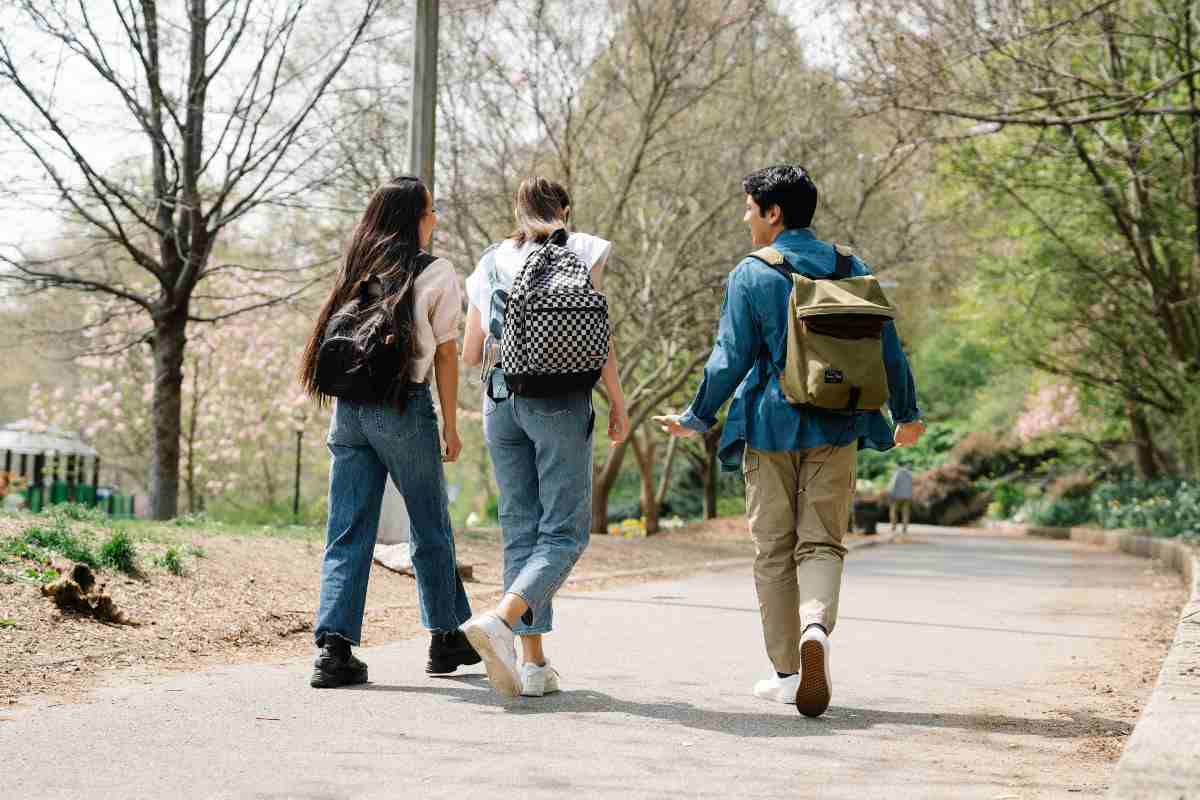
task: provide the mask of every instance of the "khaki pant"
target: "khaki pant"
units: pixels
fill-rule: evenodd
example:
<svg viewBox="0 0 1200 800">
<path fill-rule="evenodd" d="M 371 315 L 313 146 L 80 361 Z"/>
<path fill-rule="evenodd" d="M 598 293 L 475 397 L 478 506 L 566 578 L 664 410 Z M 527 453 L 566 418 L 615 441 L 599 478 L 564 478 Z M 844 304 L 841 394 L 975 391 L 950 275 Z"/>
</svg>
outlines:
<svg viewBox="0 0 1200 800">
<path fill-rule="evenodd" d="M 836 620 L 843 561 L 846 550 L 842 540 L 848 528 L 856 471 L 857 443 L 842 447 L 822 447 L 803 451 L 769 452 L 746 448 L 743 465 L 749 525 L 756 548 L 754 575 L 768 657 L 778 672 L 791 673 L 800 671 L 799 647 L 802 631 L 810 624 L 819 624 L 832 633 Z"/>
<path fill-rule="evenodd" d="M 898 520 L 902 520 L 903 527 L 902 532 L 906 534 L 911 517 L 912 501 L 908 499 L 901 500 L 892 500 L 890 507 L 890 524 L 892 533 L 896 530 Z"/>
</svg>

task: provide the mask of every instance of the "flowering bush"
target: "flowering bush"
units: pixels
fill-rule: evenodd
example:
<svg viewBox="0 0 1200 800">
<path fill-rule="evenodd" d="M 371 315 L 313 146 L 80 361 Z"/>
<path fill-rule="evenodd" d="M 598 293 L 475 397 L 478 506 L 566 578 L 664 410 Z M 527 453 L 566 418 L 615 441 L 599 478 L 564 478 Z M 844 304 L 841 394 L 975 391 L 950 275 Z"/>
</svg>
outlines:
<svg viewBox="0 0 1200 800">
<path fill-rule="evenodd" d="M 1027 398 L 1025 410 L 1018 419 L 1015 426 L 1016 435 L 1023 442 L 1028 442 L 1040 436 L 1057 433 L 1078 427 L 1080 419 L 1080 405 L 1078 395 L 1074 388 L 1065 384 L 1052 384 L 1041 389 Z"/>
<path fill-rule="evenodd" d="M 241 315 L 215 326 L 197 326 L 190 332 L 184 364 L 180 449 L 181 509 L 197 510 L 201 503 L 244 492 L 258 502 L 277 503 L 287 492 L 297 424 L 312 434 L 307 441 L 316 443 L 328 417 L 309 408 L 295 377 L 301 344 L 296 332 L 304 325 L 287 309 L 273 309 L 270 313 Z M 96 351 L 108 353 L 77 359 L 81 388 L 68 393 L 63 387 L 30 387 L 30 414 L 39 422 L 79 432 L 85 441 L 97 448 L 108 468 L 120 471 L 123 481 L 144 486 L 152 447 L 153 358 L 150 349 L 139 344 L 134 320 L 112 323 L 101 341 L 94 341 Z"/>
</svg>

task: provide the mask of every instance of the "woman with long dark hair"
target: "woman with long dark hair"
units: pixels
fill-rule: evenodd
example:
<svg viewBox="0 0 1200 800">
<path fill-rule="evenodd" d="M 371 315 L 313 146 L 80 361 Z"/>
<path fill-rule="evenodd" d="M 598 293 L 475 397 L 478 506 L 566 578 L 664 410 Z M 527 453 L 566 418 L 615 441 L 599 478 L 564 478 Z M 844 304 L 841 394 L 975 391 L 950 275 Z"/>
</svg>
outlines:
<svg viewBox="0 0 1200 800">
<path fill-rule="evenodd" d="M 506 696 L 540 696 L 560 690 L 559 672 L 550 666 L 543 649 L 543 636 L 553 628 L 552 601 L 589 542 L 594 414 L 591 387 L 547 397 L 521 396 L 507 392 L 503 364 L 497 364 L 499 316 L 496 295 L 509 292 L 527 260 L 549 240 L 559 242 L 587 268 L 593 289 L 599 290 L 612 243 L 586 233 L 566 233 L 572 203 L 566 188 L 554 181 L 535 176 L 521 183 L 514 202 L 516 230 L 509 238 L 487 249 L 467 283 L 469 306 L 463 356 L 468 365 L 485 364 L 484 430 L 500 492 L 499 513 L 504 542 L 504 595 L 495 608 L 470 620 L 462 629 L 482 657 L 494 690 Z M 610 403 L 608 433 L 614 444 L 625 439 L 629 424 L 615 356 L 611 346 L 601 376 Z M 520 637 L 523 663 L 517 664 L 515 641 Z"/>
<path fill-rule="evenodd" d="M 456 461 L 462 446 L 457 433 L 458 336 L 463 312 L 458 279 L 451 262 L 425 254 L 438 218 L 429 192 L 420 179 L 406 176 L 392 180 L 374 193 L 350 240 L 344 260 L 305 349 L 300 378 L 306 392 L 323 404 L 331 399 L 319 386 L 318 362 L 331 322 L 355 299 L 368 310 L 383 310 L 389 362 L 400 365 L 383 403 L 363 403 L 337 398 L 327 442 L 332 456 L 326 548 L 324 552 L 315 639 L 320 650 L 310 684 L 318 689 L 366 682 L 368 668 L 350 652 L 359 643 L 369 575 L 385 483 L 390 476 L 405 501 L 411 522 L 410 543 L 422 624 L 432 635 L 426 672 L 443 675 L 480 659 L 458 628 L 472 615 L 457 569 L 453 533 L 449 516 L 443 463 Z M 431 372 L 436 372 L 443 427 L 440 435 L 429 382 Z"/>
</svg>

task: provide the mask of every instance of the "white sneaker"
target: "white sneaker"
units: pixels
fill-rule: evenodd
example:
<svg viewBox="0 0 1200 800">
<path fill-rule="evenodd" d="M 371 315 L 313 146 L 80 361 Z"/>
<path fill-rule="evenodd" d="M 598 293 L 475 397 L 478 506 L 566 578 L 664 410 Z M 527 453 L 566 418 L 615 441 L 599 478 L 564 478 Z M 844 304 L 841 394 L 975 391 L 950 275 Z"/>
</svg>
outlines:
<svg viewBox="0 0 1200 800">
<path fill-rule="evenodd" d="M 754 687 L 754 694 L 761 699 L 791 705 L 795 704 L 797 691 L 800 683 L 800 675 L 796 674 L 785 678 L 781 678 L 775 675 L 770 678 L 758 681 Z"/>
<path fill-rule="evenodd" d="M 541 667 L 529 662 L 521 664 L 521 682 L 522 688 L 521 692 L 522 696 L 538 697 L 560 691 L 559 674 L 548 662 Z"/>
<path fill-rule="evenodd" d="M 829 707 L 832 691 L 829 660 L 830 646 L 828 638 L 823 629 L 813 626 L 806 630 L 802 637 L 800 646 L 801 664 L 800 682 L 795 694 L 795 703 L 799 712 L 807 717 L 819 717 Z"/>
<path fill-rule="evenodd" d="M 485 613 L 472 618 L 465 623 L 460 628 L 484 662 L 489 680 L 496 691 L 507 697 L 517 697 L 521 691 L 521 677 L 518 672 L 515 648 L 515 637 L 511 629 L 497 616 L 491 613 Z"/>
</svg>

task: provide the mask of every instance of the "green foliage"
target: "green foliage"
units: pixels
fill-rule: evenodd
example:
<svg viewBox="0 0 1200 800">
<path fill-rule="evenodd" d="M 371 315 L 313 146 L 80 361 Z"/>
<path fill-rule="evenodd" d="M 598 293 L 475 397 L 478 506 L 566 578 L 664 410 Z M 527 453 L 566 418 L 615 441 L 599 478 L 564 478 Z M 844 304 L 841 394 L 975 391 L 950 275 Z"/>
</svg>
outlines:
<svg viewBox="0 0 1200 800">
<path fill-rule="evenodd" d="M 1153 481 L 1127 481 L 1106 483 L 1098 486 L 1091 496 L 1092 508 L 1099 523 L 1106 528 L 1146 528 L 1158 535 L 1200 537 L 1200 481 L 1172 479 Z"/>
<path fill-rule="evenodd" d="M 34 567 L 30 567 L 25 570 L 24 575 L 27 578 L 39 584 L 46 584 L 54 581 L 59 578 L 59 574 L 56 570 Z"/>
<path fill-rule="evenodd" d="M 16 620 L 10 619 L 0 619 L 0 628 L 15 628 L 19 626 Z"/>
<path fill-rule="evenodd" d="M 64 523 L 68 521 L 85 522 L 106 526 L 110 524 L 111 519 L 106 512 L 100 509 L 85 505 L 72 503 L 53 505 L 49 510 L 49 516 L 58 522 Z"/>
<path fill-rule="evenodd" d="M 178 550 L 174 547 L 170 547 L 155 561 L 158 565 L 166 569 L 175 576 L 182 576 L 184 573 L 184 567 Z"/>
<path fill-rule="evenodd" d="M 24 533 L 24 544 L 39 547 L 59 554 L 68 559 L 82 563 L 94 568 L 99 566 L 100 560 L 83 537 L 72 530 L 63 519 L 51 516 L 45 523 L 29 527 Z M 26 551 L 20 555 L 30 556 L 30 552 Z"/>
<path fill-rule="evenodd" d="M 101 546 L 99 557 L 102 564 L 126 574 L 137 574 L 137 551 L 132 539 L 126 531 L 122 529 L 114 530 L 108 540 Z"/>
<path fill-rule="evenodd" d="M 1065 497 L 1055 500 L 1048 500 L 1035 505 L 1030 515 L 1031 521 L 1037 525 L 1053 527 L 1071 527 L 1093 521 L 1096 517 L 1089 497 Z"/>
<path fill-rule="evenodd" d="M 987 386 L 997 370 L 999 358 L 992 349 L 972 338 L 973 329 L 962 325 L 946 324 L 924 342 L 912 360 L 914 374 L 918 387 L 936 387 L 936 391 L 929 391 L 921 397 L 924 411 L 928 419 L 941 420 L 962 416 L 963 409 L 970 407 L 979 391 Z"/>
<path fill-rule="evenodd" d="M 198 558 L 202 559 L 207 557 L 207 553 L 204 547 L 200 545 L 193 544 L 188 547 L 188 554 L 195 558 Z"/>
<path fill-rule="evenodd" d="M 1008 519 L 1027 502 L 1027 490 L 1023 484 L 1013 481 L 997 480 L 990 486 L 996 508 L 996 516 L 1002 519 Z"/>
<path fill-rule="evenodd" d="M 215 523 L 205 512 L 195 512 L 179 516 L 172 520 L 172 524 L 178 527 L 192 528 L 193 527 L 206 527 Z"/>
<path fill-rule="evenodd" d="M 914 472 L 921 472 L 938 467 L 946 462 L 951 451 L 964 434 L 959 422 L 934 422 L 929 424 L 927 432 L 916 446 L 909 448 L 897 448 L 885 453 L 872 450 L 860 451 L 858 459 L 858 475 L 861 479 L 876 483 L 887 480 L 898 465 L 906 466 Z"/>
</svg>

